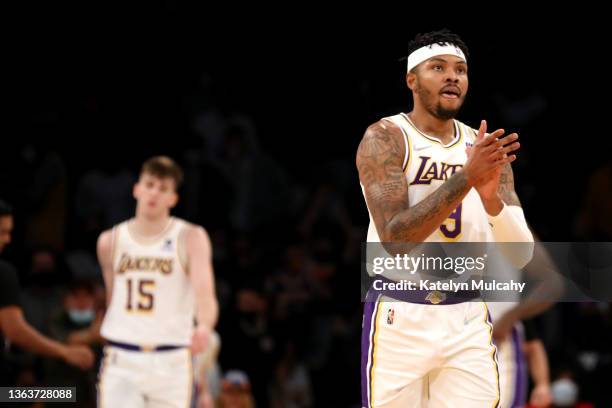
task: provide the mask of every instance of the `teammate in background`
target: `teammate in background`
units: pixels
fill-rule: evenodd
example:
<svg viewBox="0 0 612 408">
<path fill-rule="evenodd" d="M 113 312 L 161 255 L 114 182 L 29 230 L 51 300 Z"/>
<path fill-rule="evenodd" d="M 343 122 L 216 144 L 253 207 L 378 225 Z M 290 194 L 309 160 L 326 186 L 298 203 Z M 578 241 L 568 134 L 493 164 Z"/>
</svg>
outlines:
<svg viewBox="0 0 612 408">
<path fill-rule="evenodd" d="M 99 376 L 98 391 L 99 407 L 187 407 L 192 399 L 192 355 L 204 350 L 217 319 L 218 307 L 215 295 L 211 244 L 207 234 L 203 228 L 171 216 L 170 211 L 177 203 L 182 174 L 180 167 L 169 157 L 159 156 L 148 160 L 143 164 L 139 179 L 132 190 L 137 203 L 135 217 L 101 234 L 98 241 L 98 256 L 103 272 L 108 298 L 108 306 L 101 329 L 101 335 L 107 341 Z M 194 317 L 197 323 L 194 329 Z"/>
<path fill-rule="evenodd" d="M 502 339 L 498 338 L 496 342 L 498 350 L 500 381 L 501 403 L 500 408 L 523 408 L 528 400 L 533 407 L 546 407 L 550 405 L 552 398 L 548 360 L 546 351 L 532 319 L 515 323 L 509 335 Z M 529 374 L 535 385 L 528 399 Z"/>
<path fill-rule="evenodd" d="M 356 162 L 370 217 L 367 241 L 405 243 L 432 242 L 534 242 L 515 191 L 511 166 L 516 157 L 513 153 L 519 148 L 517 133 L 504 136 L 505 131 L 500 129 L 488 134 L 486 121 L 482 121 L 478 132 L 455 119 L 468 91 L 468 50 L 460 37 L 446 30 L 416 36 L 409 46 L 406 81 L 413 94 L 414 110 L 385 118 L 368 127 L 359 147 Z M 496 349 L 492 342 L 492 326 L 485 303 L 477 300 L 480 294 L 474 291 L 447 292 L 422 290 L 405 292 L 401 299 L 384 296 L 365 304 L 362 337 L 362 407 L 497 407 L 500 401 Z M 531 259 L 532 250 L 526 245 L 526 251 L 516 251 L 510 263 L 520 269 Z"/>
<path fill-rule="evenodd" d="M 536 327 L 533 318 L 553 306 L 555 301 L 561 297 L 564 285 L 553 259 L 542 242 L 537 242 L 534 248 L 533 259 L 520 271 L 514 271 L 514 278 L 530 282 L 533 287 L 529 294 L 523 297 L 517 296 L 514 302 L 489 302 L 488 306 L 491 317 L 494 323 L 493 337 L 498 350 L 498 361 L 500 377 L 501 408 L 524 407 L 527 401 L 534 407 L 546 407 L 551 403 L 552 397 L 547 354 Z M 528 400 L 528 383 L 529 373 L 533 381 L 534 387 Z"/>
<path fill-rule="evenodd" d="M 84 346 L 68 346 L 50 339 L 40 333 L 28 324 L 24 317 L 19 298 L 19 287 L 17 273 L 14 267 L 5 261 L 0 260 L 0 341 L 4 347 L 4 338 L 9 341 L 32 353 L 61 359 L 72 365 L 85 369 L 91 368 L 94 361 L 94 356 L 91 350 Z M 5 202 L 0 199 L 0 255 L 10 242 L 14 223 L 12 208 Z M 8 369 L 4 356 L 0 358 L 0 385 L 11 385 Z"/>
</svg>

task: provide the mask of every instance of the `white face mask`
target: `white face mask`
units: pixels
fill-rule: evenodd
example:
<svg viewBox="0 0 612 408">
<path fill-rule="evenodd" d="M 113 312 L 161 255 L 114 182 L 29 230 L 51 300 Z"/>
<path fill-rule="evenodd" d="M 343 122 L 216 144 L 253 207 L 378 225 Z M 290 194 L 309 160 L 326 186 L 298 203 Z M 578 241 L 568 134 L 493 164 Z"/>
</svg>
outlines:
<svg viewBox="0 0 612 408">
<path fill-rule="evenodd" d="M 87 324 L 93 321 L 95 314 L 94 310 L 92 309 L 78 310 L 80 309 L 69 309 L 68 313 L 70 320 L 76 324 L 81 325 Z"/>
<path fill-rule="evenodd" d="M 578 386 L 570 379 L 566 378 L 562 378 L 555 381 L 551 384 L 551 388 L 552 398 L 554 404 L 562 407 L 574 405 L 576 403 L 578 394 Z"/>
</svg>

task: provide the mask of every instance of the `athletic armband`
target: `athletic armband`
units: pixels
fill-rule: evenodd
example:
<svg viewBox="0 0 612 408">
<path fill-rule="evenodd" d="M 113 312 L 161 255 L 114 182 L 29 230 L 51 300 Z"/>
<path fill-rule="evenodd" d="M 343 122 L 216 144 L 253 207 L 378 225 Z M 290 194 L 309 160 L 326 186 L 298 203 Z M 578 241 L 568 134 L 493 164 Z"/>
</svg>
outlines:
<svg viewBox="0 0 612 408">
<path fill-rule="evenodd" d="M 523 268 L 531 259 L 533 255 L 534 245 L 534 239 L 532 234 L 528 227 L 522 208 L 518 206 L 505 204 L 501 211 L 497 216 L 488 215 L 488 219 L 496 242 L 501 243 L 509 243 L 514 242 L 526 244 L 522 245 L 501 245 L 501 250 L 507 259 L 517 268 Z"/>
</svg>

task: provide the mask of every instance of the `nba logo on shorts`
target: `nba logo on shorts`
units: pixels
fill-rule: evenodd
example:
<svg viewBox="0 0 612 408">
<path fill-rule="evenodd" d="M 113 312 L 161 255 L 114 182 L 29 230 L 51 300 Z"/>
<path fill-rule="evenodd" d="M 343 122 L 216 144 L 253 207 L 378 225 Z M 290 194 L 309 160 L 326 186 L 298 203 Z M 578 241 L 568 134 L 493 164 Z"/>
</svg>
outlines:
<svg viewBox="0 0 612 408">
<path fill-rule="evenodd" d="M 392 325 L 394 320 L 394 311 L 393 309 L 389 309 L 388 311 L 387 318 L 387 324 Z"/>
</svg>

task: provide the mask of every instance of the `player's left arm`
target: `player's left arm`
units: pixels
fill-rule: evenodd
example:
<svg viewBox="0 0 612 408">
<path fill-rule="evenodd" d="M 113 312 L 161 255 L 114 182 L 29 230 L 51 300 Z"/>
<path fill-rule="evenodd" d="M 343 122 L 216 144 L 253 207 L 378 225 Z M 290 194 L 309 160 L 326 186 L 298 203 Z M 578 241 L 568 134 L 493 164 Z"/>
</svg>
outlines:
<svg viewBox="0 0 612 408">
<path fill-rule="evenodd" d="M 533 256 L 531 261 L 522 269 L 523 281 L 528 281 L 531 288 L 528 295 L 522 297 L 521 301 L 509 310 L 494 323 L 493 334 L 494 339 L 500 341 L 506 338 L 511 332 L 512 328 L 517 321 L 529 319 L 542 313 L 554 305 L 554 302 L 561 297 L 564 291 L 564 286 L 563 279 L 552 257 L 545 247 L 538 239 L 537 235 L 533 235 L 535 239 Z"/>
<path fill-rule="evenodd" d="M 507 205 L 517 206 L 522 207 L 518 196 L 515 190 L 514 183 L 514 177 L 512 168 L 511 164 L 507 164 L 502 167 L 500 177 L 499 184 L 497 192 L 502 201 Z"/>
<path fill-rule="evenodd" d="M 491 228 L 496 242 L 501 243 L 500 250 L 506 257 L 510 261 L 513 266 L 519 269 L 524 267 L 533 257 L 534 245 L 534 240 L 532 232 L 529 228 L 519 199 L 514 187 L 514 178 L 512 168 L 510 164 L 506 164 L 501 170 L 494 200 L 499 200 L 495 211 L 490 211 L 491 206 L 481 194 Z M 505 244 L 507 243 L 523 243 L 521 244 Z"/>
<path fill-rule="evenodd" d="M 194 292 L 196 304 L 196 316 L 197 324 L 192 341 L 192 350 L 195 354 L 203 350 L 207 344 L 209 336 L 217 322 L 218 314 L 218 305 L 215 290 L 215 286 L 212 259 L 212 246 L 208 235 L 202 227 L 198 226 L 190 226 L 186 232 L 185 239 L 188 271 Z"/>
</svg>

